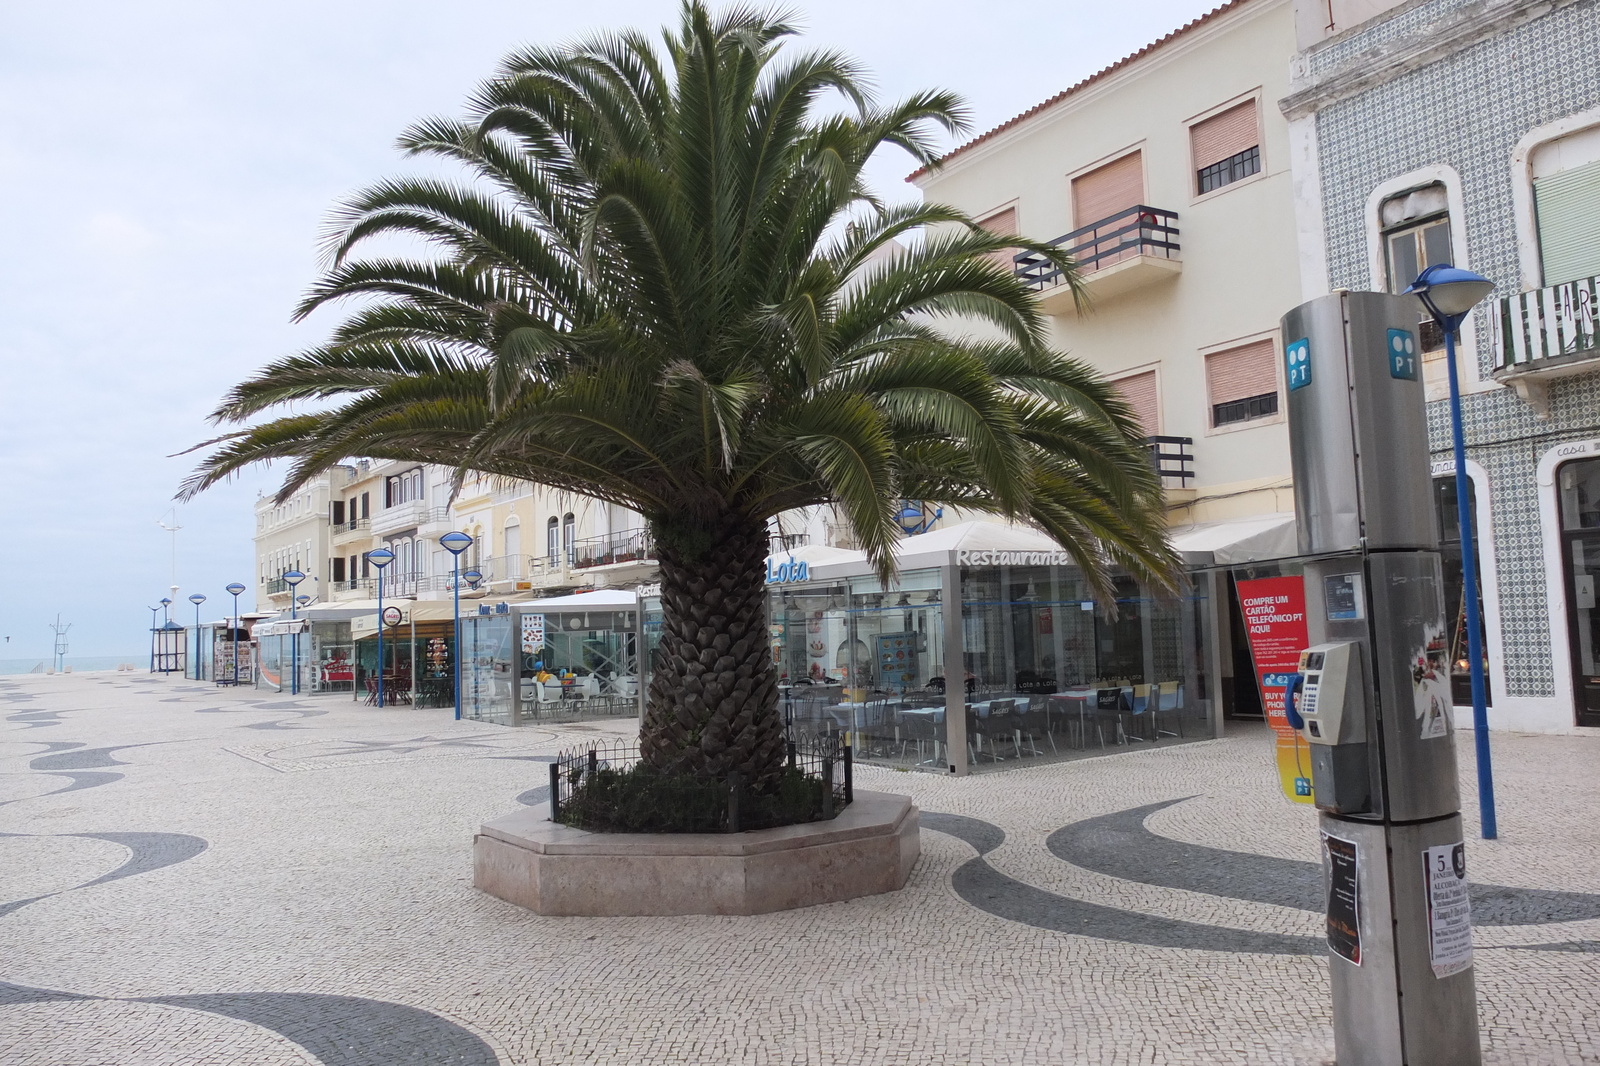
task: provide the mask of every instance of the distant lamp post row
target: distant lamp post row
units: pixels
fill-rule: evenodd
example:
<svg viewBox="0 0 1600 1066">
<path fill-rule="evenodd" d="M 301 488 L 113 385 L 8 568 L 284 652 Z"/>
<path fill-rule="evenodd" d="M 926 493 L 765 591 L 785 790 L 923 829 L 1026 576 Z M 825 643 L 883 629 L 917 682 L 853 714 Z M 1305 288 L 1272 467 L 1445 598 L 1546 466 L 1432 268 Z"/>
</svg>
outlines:
<svg viewBox="0 0 1600 1066">
<path fill-rule="evenodd" d="M 1482 837 L 1493 840 L 1497 835 L 1492 768 L 1487 724 L 1483 649 L 1481 635 L 1475 541 L 1470 511 L 1461 401 L 1456 358 L 1457 331 L 1473 307 L 1491 294 L 1495 283 L 1475 273 L 1446 264 L 1436 264 L 1425 269 L 1405 292 L 1416 297 L 1445 335 L 1458 525 L 1460 533 L 1476 760 Z"/>
</svg>

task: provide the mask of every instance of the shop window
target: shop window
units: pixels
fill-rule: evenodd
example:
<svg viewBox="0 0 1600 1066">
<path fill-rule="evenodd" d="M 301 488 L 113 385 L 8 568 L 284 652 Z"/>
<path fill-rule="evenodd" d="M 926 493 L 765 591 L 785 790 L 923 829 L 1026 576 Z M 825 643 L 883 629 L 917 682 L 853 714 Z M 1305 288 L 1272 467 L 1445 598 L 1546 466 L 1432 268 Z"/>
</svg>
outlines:
<svg viewBox="0 0 1600 1066">
<path fill-rule="evenodd" d="M 1592 459 L 1564 464 L 1558 470 L 1565 588 L 1575 703 L 1575 723 L 1581 726 L 1600 726 L 1600 601 L 1595 592 L 1600 573 L 1600 460 Z"/>
<path fill-rule="evenodd" d="M 1445 186 L 1433 184 L 1386 199 L 1380 207 L 1380 212 L 1389 292 L 1399 293 L 1408 288 L 1420 273 L 1430 265 L 1452 262 L 1452 241 Z M 1444 344 L 1443 333 L 1431 317 L 1419 311 L 1419 341 L 1428 363 L 1427 353 L 1443 352 Z"/>
<path fill-rule="evenodd" d="M 1205 358 L 1208 393 L 1213 427 L 1223 427 L 1276 416 L 1279 410 L 1275 343 L 1270 338 L 1242 346 L 1208 354 Z"/>
<path fill-rule="evenodd" d="M 1160 409 L 1156 370 L 1152 370 L 1113 380 L 1112 384 L 1121 397 L 1132 409 L 1136 420 L 1146 436 L 1154 436 L 1160 433 Z"/>
<path fill-rule="evenodd" d="M 1256 101 L 1250 100 L 1197 123 L 1190 128 L 1192 156 L 1198 194 L 1205 194 L 1259 173 L 1261 166 L 1259 127 Z"/>
<path fill-rule="evenodd" d="M 1600 276 L 1600 127 L 1592 127 L 1539 146 L 1531 157 L 1534 199 L 1544 286 Z"/>
</svg>

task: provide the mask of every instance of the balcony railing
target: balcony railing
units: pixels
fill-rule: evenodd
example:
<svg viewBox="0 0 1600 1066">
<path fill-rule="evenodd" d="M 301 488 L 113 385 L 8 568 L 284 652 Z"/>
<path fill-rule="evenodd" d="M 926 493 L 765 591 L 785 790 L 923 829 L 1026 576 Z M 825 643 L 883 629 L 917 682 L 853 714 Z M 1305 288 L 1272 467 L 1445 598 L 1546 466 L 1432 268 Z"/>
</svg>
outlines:
<svg viewBox="0 0 1600 1066">
<path fill-rule="evenodd" d="M 359 519 L 349 519 L 338 522 L 329 521 L 332 534 L 336 536 L 344 534 L 366 531 L 370 530 L 370 519 L 363 518 Z"/>
<path fill-rule="evenodd" d="M 289 584 L 282 577 L 278 577 L 267 580 L 264 584 L 264 590 L 268 595 L 285 593 L 290 590 Z"/>
<path fill-rule="evenodd" d="M 1179 487 L 1187 487 L 1194 478 L 1192 446 L 1193 438 L 1168 436 L 1151 436 L 1146 438 L 1152 461 L 1165 486 L 1175 481 Z"/>
<path fill-rule="evenodd" d="M 1556 361 L 1568 362 L 1600 356 L 1600 300 L 1597 295 L 1600 277 L 1589 277 L 1501 298 L 1494 307 L 1499 341 L 1498 370 L 1536 369 Z"/>
<path fill-rule="evenodd" d="M 1067 234 L 1049 243 L 1055 247 L 1064 247 L 1076 264 L 1080 274 L 1087 275 L 1138 255 L 1176 260 L 1179 250 L 1176 212 L 1143 205 L 1137 205 Z M 1063 272 L 1042 256 L 1029 251 L 1014 256 L 1014 269 L 1018 277 L 1038 291 L 1061 284 Z"/>
<path fill-rule="evenodd" d="M 582 569 L 619 563 L 654 561 L 654 546 L 649 531 L 644 528 L 582 539 L 574 542 L 570 549 L 572 569 Z"/>
</svg>

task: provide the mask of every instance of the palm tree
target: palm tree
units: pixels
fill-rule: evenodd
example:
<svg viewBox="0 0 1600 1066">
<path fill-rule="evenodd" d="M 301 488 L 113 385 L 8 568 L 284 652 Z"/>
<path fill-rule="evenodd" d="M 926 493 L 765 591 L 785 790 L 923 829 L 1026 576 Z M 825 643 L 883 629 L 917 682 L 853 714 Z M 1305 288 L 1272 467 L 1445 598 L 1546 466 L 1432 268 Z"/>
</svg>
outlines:
<svg viewBox="0 0 1600 1066">
<path fill-rule="evenodd" d="M 517 52 L 473 95 L 466 120 L 425 120 L 402 135 L 403 149 L 463 166 L 465 181 L 400 178 L 361 191 L 340 208 L 327 241 L 328 268 L 298 308 L 298 316 L 349 297 L 358 301 L 324 346 L 275 362 L 228 393 L 213 418 L 243 427 L 200 446 L 215 448 L 183 487 L 190 496 L 260 460 L 292 460 L 283 497 L 348 456 L 417 460 L 530 481 L 628 507 L 645 517 L 659 551 L 664 629 L 640 743 L 645 760 L 661 769 L 771 783 L 782 765 L 783 743 L 765 624 L 764 568 L 770 518 L 799 507 L 836 505 L 883 577 L 892 574 L 897 502 L 912 498 L 1033 523 L 1059 541 L 1106 600 L 1113 566 L 1170 588 L 1177 565 L 1165 538 L 1160 486 L 1128 409 L 1089 368 L 1047 348 L 1043 321 L 1008 261 L 1018 248 L 1044 255 L 1078 285 L 1070 260 L 1048 245 L 985 232 L 961 212 L 940 205 L 883 206 L 864 187 L 861 170 L 875 149 L 897 145 L 922 165 L 936 165 L 933 128 L 964 129 L 963 106 L 948 92 L 929 92 L 880 106 L 852 61 L 831 52 L 786 55 L 780 45 L 796 31 L 781 15 L 737 7 L 716 15 L 692 0 L 659 48 L 636 32 Z M 353 256 L 363 241 L 399 233 L 435 249 L 417 258 Z M 263 411 L 305 405 L 249 426 Z"/>
</svg>

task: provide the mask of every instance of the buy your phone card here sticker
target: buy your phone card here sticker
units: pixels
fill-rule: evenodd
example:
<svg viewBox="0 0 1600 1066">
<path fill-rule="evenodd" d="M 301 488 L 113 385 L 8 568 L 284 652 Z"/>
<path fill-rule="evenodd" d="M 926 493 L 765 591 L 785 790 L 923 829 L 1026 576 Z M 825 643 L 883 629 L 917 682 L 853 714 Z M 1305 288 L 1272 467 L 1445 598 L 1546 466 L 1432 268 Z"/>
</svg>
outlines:
<svg viewBox="0 0 1600 1066">
<path fill-rule="evenodd" d="M 1429 927 L 1430 962 L 1436 978 L 1444 978 L 1464 971 L 1472 967 L 1472 948 L 1469 893 L 1466 872 L 1464 842 L 1424 848 L 1423 856 Z"/>
</svg>

